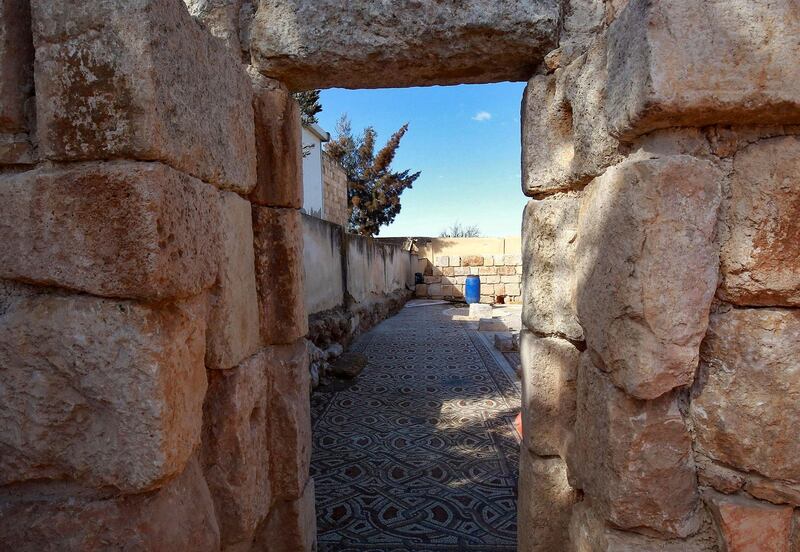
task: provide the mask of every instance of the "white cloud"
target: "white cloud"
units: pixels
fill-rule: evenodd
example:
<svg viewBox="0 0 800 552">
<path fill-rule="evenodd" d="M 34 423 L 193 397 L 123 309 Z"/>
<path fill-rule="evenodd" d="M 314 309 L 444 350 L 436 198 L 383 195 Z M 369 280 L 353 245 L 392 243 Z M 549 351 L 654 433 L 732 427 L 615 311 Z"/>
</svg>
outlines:
<svg viewBox="0 0 800 552">
<path fill-rule="evenodd" d="M 492 119 L 492 114 L 486 111 L 481 111 L 475 114 L 472 118 L 472 120 L 480 122 L 483 122 L 488 121 Z"/>
</svg>

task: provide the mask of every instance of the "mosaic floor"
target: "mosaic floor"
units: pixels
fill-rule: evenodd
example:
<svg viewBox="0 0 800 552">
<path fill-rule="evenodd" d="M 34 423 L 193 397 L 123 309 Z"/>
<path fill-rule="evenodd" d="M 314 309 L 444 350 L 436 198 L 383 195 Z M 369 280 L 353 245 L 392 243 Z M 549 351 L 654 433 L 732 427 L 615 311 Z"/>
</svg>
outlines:
<svg viewBox="0 0 800 552">
<path fill-rule="evenodd" d="M 352 348 L 367 355 L 370 363 L 355 382 L 339 383 L 314 394 L 312 405 L 314 420 L 314 449 L 311 469 L 316 483 L 319 552 L 488 552 L 516 550 L 516 496 L 519 437 L 512 424 L 520 406 L 520 386 L 501 355 L 493 355 L 486 341 L 464 323 L 452 321 L 443 314 L 446 304 L 405 309 L 360 338 Z"/>
</svg>

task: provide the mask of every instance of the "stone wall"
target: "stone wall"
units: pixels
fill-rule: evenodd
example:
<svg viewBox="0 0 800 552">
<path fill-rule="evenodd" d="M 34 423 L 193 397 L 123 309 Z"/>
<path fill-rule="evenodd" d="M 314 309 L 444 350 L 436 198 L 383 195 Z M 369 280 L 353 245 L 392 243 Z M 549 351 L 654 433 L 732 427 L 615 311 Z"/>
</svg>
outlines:
<svg viewBox="0 0 800 552">
<path fill-rule="evenodd" d="M 348 185 L 347 176 L 344 170 L 335 160 L 328 155 L 323 153 L 322 160 L 323 195 L 323 218 L 328 221 L 337 225 L 346 226 L 349 218 L 348 199 Z"/>
<path fill-rule="evenodd" d="M 0 12 L 0 543 L 13 550 L 311 550 L 314 545 L 314 488 L 310 473 L 309 377 L 303 265 L 301 155 L 298 107 L 278 77 L 294 88 L 484 82 L 531 77 L 522 103 L 523 191 L 530 196 L 523 223 L 523 443 L 519 494 L 519 550 L 527 551 L 796 551 L 800 545 L 799 405 L 800 205 L 799 9 L 796 0 L 557 0 L 474 2 L 454 12 L 450 2 L 370 3 L 297 0 L 186 0 L 196 23 L 180 0 L 5 0 Z"/>
<path fill-rule="evenodd" d="M 251 70 L 190 16 L 181 0 L 88 0 L 61 2 L 10 0 L 0 5 L 0 360 L 0 548 L 12 550 L 237 550 L 311 551 L 315 540 L 314 489 L 309 473 L 310 448 L 309 375 L 303 290 L 299 109 L 284 86 Z"/>
<path fill-rule="evenodd" d="M 427 259 L 419 259 L 416 272 L 423 275 L 423 282 L 415 286 L 415 297 L 420 298 L 441 299 L 463 301 L 467 276 L 476 275 L 480 277 L 480 302 L 488 304 L 497 303 L 520 303 L 522 298 L 521 284 L 523 268 L 521 255 L 517 254 L 499 255 L 463 255 L 435 256 L 432 263 Z"/>
<path fill-rule="evenodd" d="M 398 245 L 388 244 L 374 239 L 346 233 L 343 227 L 303 214 L 302 221 L 304 241 L 305 308 L 309 316 L 309 339 L 315 346 L 323 351 L 335 346 L 333 350 L 339 352 L 356 336 L 397 311 L 413 295 L 415 256 Z"/>
<path fill-rule="evenodd" d="M 523 445 L 519 497 L 519 551 L 791 551 L 799 547 L 800 442 L 794 433 L 800 414 L 800 239 L 800 126 L 798 71 L 800 9 L 795 1 L 610 1 L 572 0 L 563 14 L 560 42 L 529 82 L 523 104 L 523 191 L 533 198 L 526 207 L 523 226 Z"/>
<path fill-rule="evenodd" d="M 442 299 L 458 301 L 464 301 L 464 291 L 467 275 L 477 275 L 481 279 L 481 303 L 520 303 L 522 274 L 521 242 L 519 237 L 495 238 L 480 238 L 407 238 L 402 241 L 411 244 L 418 257 L 414 272 L 422 275 L 423 282 L 416 285 L 415 296 L 419 298 Z"/>
</svg>

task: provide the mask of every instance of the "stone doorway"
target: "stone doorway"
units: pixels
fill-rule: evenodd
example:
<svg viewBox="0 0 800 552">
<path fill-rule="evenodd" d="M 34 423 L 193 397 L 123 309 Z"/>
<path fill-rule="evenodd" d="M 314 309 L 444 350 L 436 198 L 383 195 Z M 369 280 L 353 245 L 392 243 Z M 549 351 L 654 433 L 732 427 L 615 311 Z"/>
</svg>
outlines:
<svg viewBox="0 0 800 552">
<path fill-rule="evenodd" d="M 533 199 L 525 211 L 524 422 L 519 519 L 519 550 L 791 550 L 798 547 L 798 333 L 798 125 L 800 118 L 797 65 L 800 20 L 794 0 L 605 0 L 482 2 L 341 3 L 336 0 L 188 0 L 197 25 L 180 0 L 7 1 L 0 3 L 0 259 L 0 403 L 0 541 L 17 550 L 311 550 L 314 546 L 313 481 L 308 478 L 309 431 L 299 223 L 296 149 L 288 90 L 332 86 L 399 86 L 529 80 L 524 117 L 524 189 Z"/>
</svg>

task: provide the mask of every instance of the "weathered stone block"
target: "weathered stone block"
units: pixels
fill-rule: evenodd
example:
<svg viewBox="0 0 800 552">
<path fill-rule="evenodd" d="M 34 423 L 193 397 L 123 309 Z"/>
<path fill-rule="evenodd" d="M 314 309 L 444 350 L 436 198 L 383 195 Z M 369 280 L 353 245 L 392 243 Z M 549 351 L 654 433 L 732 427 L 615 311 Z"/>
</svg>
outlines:
<svg viewBox="0 0 800 552">
<path fill-rule="evenodd" d="M 723 278 L 719 294 L 726 300 L 741 305 L 769 306 L 773 305 L 800 306 L 800 199 L 800 137 L 790 136 L 759 141 L 735 154 L 729 194 L 723 200 L 721 212 L 721 269 Z"/>
<path fill-rule="evenodd" d="M 700 531 L 687 539 L 674 539 L 664 540 L 631 532 L 621 531 L 609 526 L 593 507 L 591 501 L 583 501 L 575 506 L 569 528 L 570 551 L 575 552 L 720 552 L 718 538 L 711 521 L 705 516 Z"/>
<path fill-rule="evenodd" d="M 191 296 L 211 286 L 216 276 L 219 263 L 219 194 L 213 187 L 159 163 L 110 162 L 84 165 L 63 169 L 56 167 L 0 176 L 0 277 L 74 289 L 102 296 L 159 299 Z"/>
<path fill-rule="evenodd" d="M 524 442 L 531 451 L 541 456 L 565 455 L 565 445 L 573 430 L 576 413 L 576 383 L 580 351 L 569 341 L 556 338 L 539 338 L 527 331 L 523 331 L 521 337 L 523 425 L 524 431 Z"/>
<path fill-rule="evenodd" d="M 251 84 L 238 58 L 190 17 L 183 2 L 176 0 L 70 0 L 54 3 L 43 0 L 32 0 L 33 36 L 36 49 L 35 71 L 39 154 L 48 159 L 66 161 L 130 158 L 160 161 L 217 186 L 245 194 L 254 187 L 256 171 L 255 142 Z"/>
<path fill-rule="evenodd" d="M 66 550 L 123 550 L 137 552 L 188 550 L 200 552 L 217 552 L 220 546 L 219 530 L 214 514 L 214 506 L 198 462 L 193 458 L 181 475 L 157 491 L 109 498 L 89 498 L 75 489 L 68 498 L 58 495 L 61 489 L 37 488 L 28 493 L 10 488 L 0 492 L 0 541 L 6 549 L 21 552 L 60 552 Z"/>
<path fill-rule="evenodd" d="M 504 284 L 506 292 L 509 295 L 513 295 L 517 296 L 522 294 L 521 286 L 518 284 Z"/>
<path fill-rule="evenodd" d="M 416 297 L 426 297 L 428 293 L 428 286 L 425 284 L 417 284 L 415 287 L 415 293 Z"/>
<path fill-rule="evenodd" d="M 262 73 L 279 78 L 294 90 L 332 87 L 365 88 L 518 81 L 528 79 L 543 57 L 555 44 L 559 15 L 558 3 L 548 0 L 495 2 L 479 0 L 464 4 L 450 0 L 443 2 L 425 0 L 408 7 L 393 3 L 375 4 L 350 3 L 344 6 L 337 0 L 278 0 L 261 4 L 251 28 L 251 51 L 254 63 Z"/>
<path fill-rule="evenodd" d="M 535 76 L 528 83 L 523 96 L 522 111 L 522 174 L 523 192 L 527 195 L 535 197 L 547 193 L 552 193 L 570 189 L 573 183 L 570 178 L 570 170 L 574 156 L 574 151 L 572 111 L 566 98 L 563 79 L 559 70 L 556 74 Z"/>
<path fill-rule="evenodd" d="M 269 353 L 261 351 L 230 370 L 212 370 L 208 372 L 209 386 L 204 405 L 204 419 L 202 457 L 205 475 L 214 501 L 220 528 L 222 545 L 226 549 L 250 545 L 257 526 L 267 517 L 272 499 L 269 476 L 270 447 L 267 418 L 276 414 L 268 411 L 268 369 Z"/>
<path fill-rule="evenodd" d="M 300 498 L 308 481 L 311 450 L 310 379 L 308 367 L 308 354 L 304 339 L 300 339 L 291 345 L 269 347 L 265 349 L 269 386 L 268 406 L 267 404 L 270 459 L 270 477 L 273 496 L 279 500 Z"/>
<path fill-rule="evenodd" d="M 441 297 L 443 293 L 442 285 L 438 283 L 428 285 L 428 295 L 431 297 Z"/>
<path fill-rule="evenodd" d="M 256 279 L 259 297 L 260 319 L 260 328 L 262 340 L 268 344 L 282 344 L 291 343 L 308 332 L 307 316 L 305 311 L 303 285 L 304 280 L 302 223 L 299 211 L 292 209 L 281 209 L 253 206 L 253 220 L 256 269 Z"/>
<path fill-rule="evenodd" d="M 245 59 L 244 53 L 249 49 L 248 40 L 249 27 L 255 8 L 249 0 L 184 0 L 190 14 L 197 19 L 215 36 L 223 40 L 230 50 L 237 56 L 241 56 Z"/>
<path fill-rule="evenodd" d="M 256 288 L 251 206 L 249 202 L 230 192 L 222 192 L 220 205 L 221 219 L 221 260 L 216 283 L 211 292 L 207 338 L 206 367 L 214 369 L 226 369 L 234 366 L 255 352 L 260 346 L 258 299 Z"/>
<path fill-rule="evenodd" d="M 306 486 L 301 497 L 295 500 L 278 502 L 273 507 L 269 517 L 259 530 L 253 548 L 255 550 L 268 550 L 272 552 L 311 552 L 316 549 L 316 523 L 314 482 L 312 478 Z"/>
<path fill-rule="evenodd" d="M 494 256 L 492 255 L 484 255 L 483 257 L 484 261 L 483 262 L 483 266 L 490 267 L 494 266 Z"/>
<path fill-rule="evenodd" d="M 436 256 L 434 262 L 435 266 L 440 267 L 445 267 L 449 266 L 450 261 L 449 256 Z"/>
<path fill-rule="evenodd" d="M 581 186 L 604 172 L 606 168 L 622 161 L 624 157 L 618 140 L 610 134 L 605 114 L 606 90 L 608 76 L 605 33 L 598 36 L 587 52 L 564 69 L 564 92 L 570 107 L 572 118 L 572 130 L 574 145 L 574 156 L 570 169 L 570 180 L 576 185 Z M 580 4 L 600 4 L 597 0 L 581 1 Z"/>
<path fill-rule="evenodd" d="M 656 129 L 677 126 L 702 126 L 714 124 L 787 124 L 800 121 L 800 92 L 795 84 L 800 78 L 800 66 L 796 62 L 800 52 L 800 46 L 795 39 L 800 31 L 797 3 L 793 0 L 709 0 L 702 2 L 687 0 L 660 2 L 649 0 L 631 0 L 609 28 L 608 61 L 607 114 L 612 133 L 627 139 Z"/>
<path fill-rule="evenodd" d="M 609 134 L 604 116 L 605 86 L 607 79 L 605 41 L 601 38 L 596 41 L 589 50 L 563 68 L 556 69 L 553 74 L 536 76 L 530 81 L 523 97 L 522 120 L 523 154 L 523 193 L 536 198 L 558 192 L 579 189 L 609 166 L 622 160 L 618 141 Z M 594 10 L 600 2 L 577 2 L 581 5 L 592 4 Z"/>
<path fill-rule="evenodd" d="M 247 68 L 253 84 L 256 142 L 257 172 L 256 185 L 249 198 L 256 204 L 272 207 L 301 208 L 303 204 L 302 151 L 302 132 L 299 106 L 284 85 L 275 80 L 264 77 L 251 66 Z"/>
<path fill-rule="evenodd" d="M 139 492 L 157 488 L 183 470 L 185 463 L 200 440 L 203 397 L 207 388 L 203 359 L 205 348 L 205 302 L 202 298 L 181 304 L 162 304 L 156 307 L 84 296 L 38 295 L 34 289 L 5 283 L 0 290 L 0 406 L 0 484 L 42 479 L 73 480 L 87 486 L 116 488 L 124 492 Z"/>
<path fill-rule="evenodd" d="M 732 309 L 713 314 L 701 352 L 701 374 L 695 386 L 690 411 L 698 451 L 716 460 L 745 472 L 756 472 L 768 477 L 787 481 L 800 482 L 800 443 L 797 438 L 796 429 L 800 423 L 800 363 L 800 312 L 793 310 L 771 309 Z"/>
<path fill-rule="evenodd" d="M 468 267 L 479 267 L 483 266 L 483 257 L 476 255 L 472 255 L 468 256 L 461 256 L 461 266 Z"/>
<path fill-rule="evenodd" d="M 577 319 L 574 306 L 575 243 L 580 197 L 575 195 L 562 195 L 544 200 L 531 200 L 526 207 L 523 218 L 523 299 L 522 319 L 526 327 L 541 334 L 559 335 L 576 340 L 583 339 L 583 330 Z"/>
<path fill-rule="evenodd" d="M 709 162 L 686 156 L 672 156 L 667 158 L 630 161 L 611 168 L 586 188 L 580 210 L 577 233 L 576 264 L 577 312 L 589 346 L 603 362 L 597 365 L 609 373 L 614 383 L 636 398 L 651 399 L 693 381 L 699 357 L 699 346 L 707 328 L 710 305 L 717 285 L 719 255 L 715 240 L 716 217 L 720 200 L 720 174 Z"/>
<path fill-rule="evenodd" d="M 564 549 L 564 545 L 568 542 L 568 530 L 572 508 L 578 500 L 578 492 L 570 486 L 567 480 L 567 470 L 564 461 L 559 458 L 539 458 L 524 449 L 520 453 L 520 471 L 518 513 L 518 548 L 520 552 L 547 552 Z"/>
<path fill-rule="evenodd" d="M 33 112 L 33 72 L 34 52 L 31 31 L 30 9 L 28 0 L 3 0 L 0 4 L 0 78 L 0 164 L 26 164 L 34 161 L 33 149 L 30 138 L 31 124 Z"/>
<path fill-rule="evenodd" d="M 591 498 L 600 514 L 616 527 L 641 532 L 652 532 L 666 536 L 683 538 L 696 532 L 699 526 L 697 485 L 692 454 L 692 442 L 680 412 L 677 395 L 673 392 L 652 401 L 643 401 L 631 398 L 613 384 L 607 376 L 594 367 L 588 353 L 583 353 L 578 377 L 575 434 L 567 456 L 571 483 L 582 490 Z"/>
<path fill-rule="evenodd" d="M 729 496 L 710 491 L 704 492 L 704 498 L 710 509 L 721 534 L 724 552 L 756 552 L 760 551 L 781 552 L 790 552 L 792 529 L 793 508 L 788 506 L 778 506 L 745 498 L 741 496 Z"/>
</svg>

